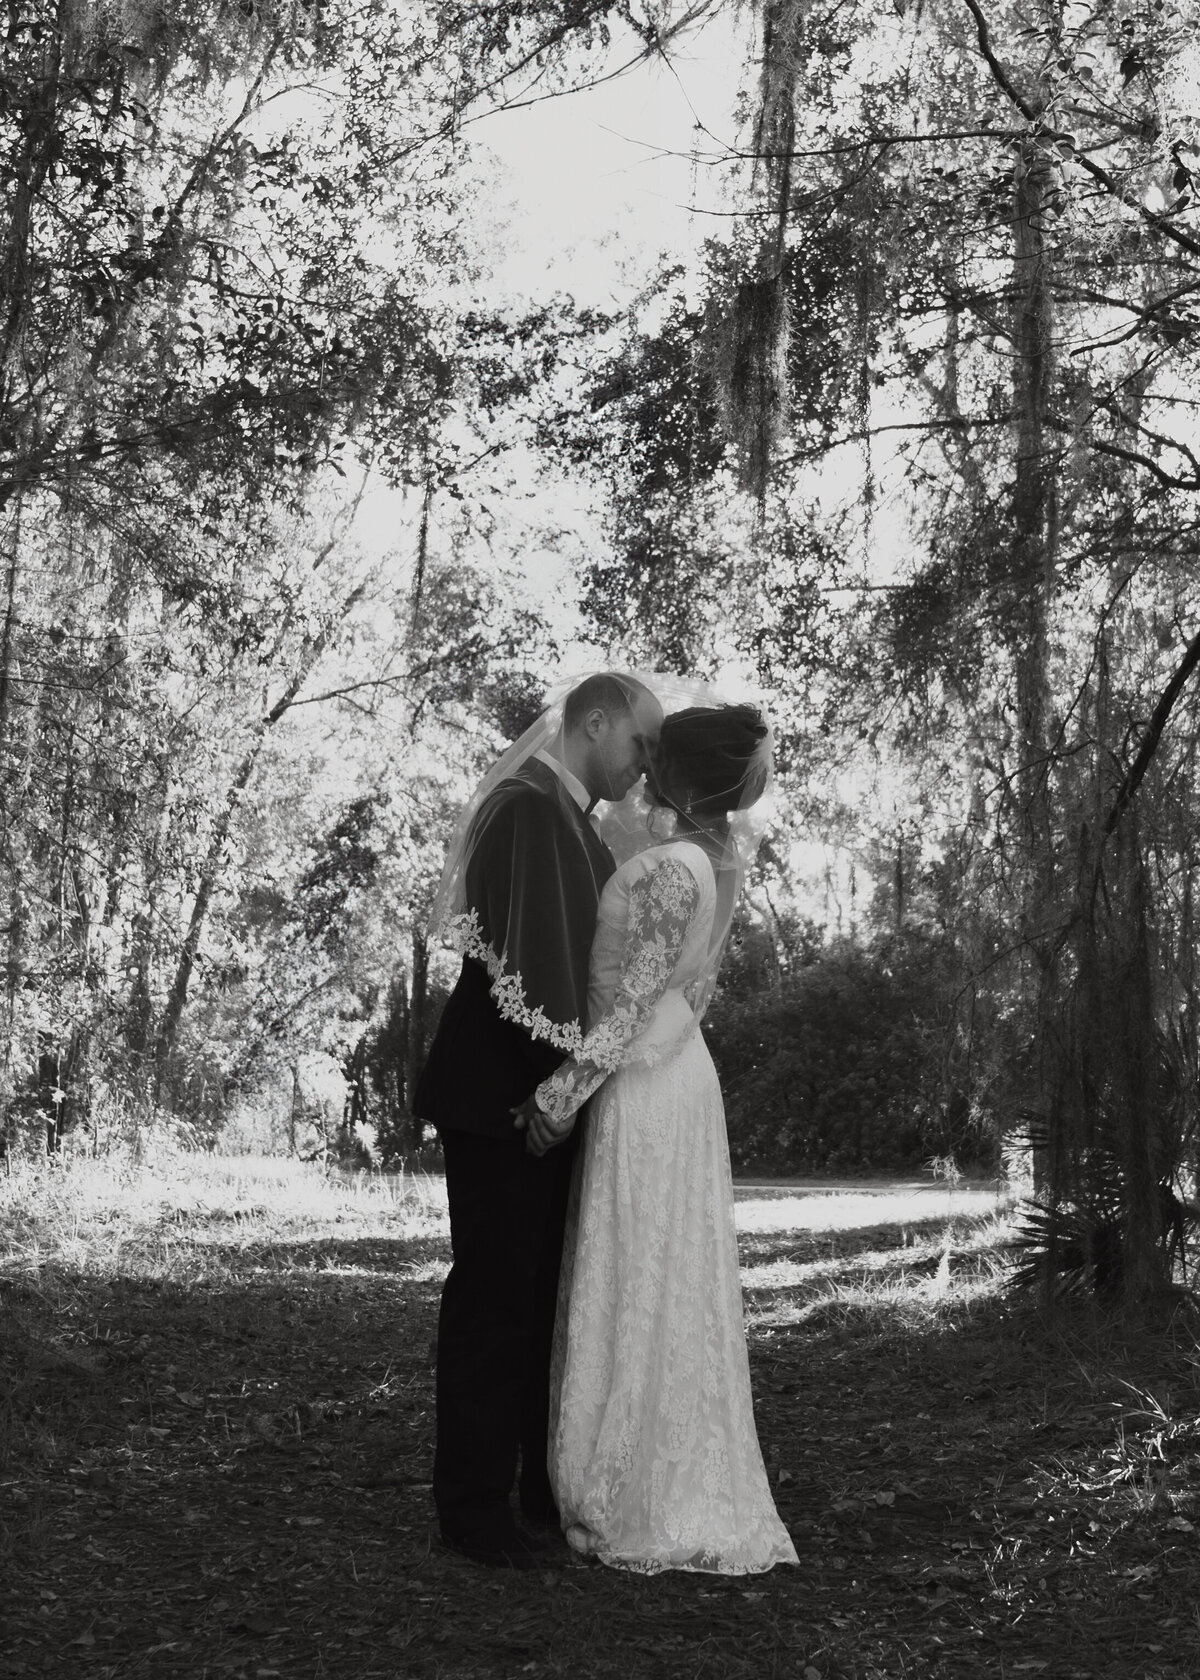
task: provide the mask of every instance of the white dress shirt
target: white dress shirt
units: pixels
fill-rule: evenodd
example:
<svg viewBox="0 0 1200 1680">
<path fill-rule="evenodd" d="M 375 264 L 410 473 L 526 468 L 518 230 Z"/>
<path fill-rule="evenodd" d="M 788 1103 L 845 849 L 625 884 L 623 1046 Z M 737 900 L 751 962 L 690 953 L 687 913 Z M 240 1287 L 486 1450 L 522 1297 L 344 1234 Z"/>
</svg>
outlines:
<svg viewBox="0 0 1200 1680">
<path fill-rule="evenodd" d="M 559 760 L 544 749 L 538 749 L 533 756 L 553 770 L 584 814 L 588 816 L 592 802 L 591 797 L 583 783 Z"/>
</svg>

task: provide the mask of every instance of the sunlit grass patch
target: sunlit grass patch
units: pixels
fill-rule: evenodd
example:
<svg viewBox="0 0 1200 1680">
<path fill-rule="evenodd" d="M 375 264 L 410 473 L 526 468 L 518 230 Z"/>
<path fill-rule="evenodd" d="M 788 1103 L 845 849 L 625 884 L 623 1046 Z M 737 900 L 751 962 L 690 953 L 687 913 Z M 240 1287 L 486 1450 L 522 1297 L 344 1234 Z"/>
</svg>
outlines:
<svg viewBox="0 0 1200 1680">
<path fill-rule="evenodd" d="M 845 1230 L 880 1225 L 917 1226 L 951 1218 L 992 1214 L 1012 1203 L 1008 1189 L 955 1189 L 942 1187 L 879 1193 L 833 1191 L 821 1194 L 749 1196 L 736 1202 L 735 1215 L 738 1232 L 809 1231 Z"/>
<path fill-rule="evenodd" d="M 69 1270 L 97 1269 L 113 1273 L 131 1269 L 163 1276 L 204 1266 L 204 1250 L 352 1236 L 433 1237 L 445 1232 L 445 1186 L 427 1175 L 326 1174 L 319 1166 L 281 1158 L 240 1157 L 161 1151 L 150 1162 L 108 1157 L 17 1164 L 0 1179 L 0 1273 L 31 1273 L 50 1263 Z"/>
<path fill-rule="evenodd" d="M 903 1196 L 843 1195 L 785 1199 L 787 1216 L 777 1203 L 743 1203 L 738 1208 L 743 1263 L 741 1276 L 749 1323 L 759 1328 L 872 1321 L 881 1325 L 927 1321 L 949 1302 L 961 1306 L 998 1293 L 1007 1269 L 1006 1245 L 1012 1233 L 1007 1212 L 996 1194 L 956 1192 L 948 1198 L 917 1191 Z"/>
</svg>

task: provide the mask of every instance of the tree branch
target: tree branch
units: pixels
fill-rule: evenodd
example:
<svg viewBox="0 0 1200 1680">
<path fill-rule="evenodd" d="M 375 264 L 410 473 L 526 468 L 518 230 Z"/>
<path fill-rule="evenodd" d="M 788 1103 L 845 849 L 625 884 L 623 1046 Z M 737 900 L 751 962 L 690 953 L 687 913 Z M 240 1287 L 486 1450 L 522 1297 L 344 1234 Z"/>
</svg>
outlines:
<svg viewBox="0 0 1200 1680">
<path fill-rule="evenodd" d="M 948 415 L 929 420 L 892 423 L 848 431 L 814 446 L 780 458 L 776 465 L 787 466 L 817 458 L 837 448 L 856 442 L 866 442 L 883 435 L 896 432 L 963 432 L 973 429 L 1003 428 L 1011 424 L 1011 415 L 978 417 Z"/>
<path fill-rule="evenodd" d="M 1106 440 L 1090 437 L 1087 445 L 1099 453 L 1142 467 L 1166 488 L 1194 491 L 1200 491 L 1200 477 L 1186 477 L 1169 473 L 1147 455 Z M 1074 428 L 1047 415 L 1046 423 L 1052 430 L 1072 436 Z"/>
<path fill-rule="evenodd" d="M 992 46 L 987 22 L 976 0 L 964 0 L 975 21 L 980 50 L 988 65 L 997 84 L 1029 123 L 1038 121 L 1043 108 L 1033 105 L 1022 96 L 996 55 Z"/>
<path fill-rule="evenodd" d="M 1114 832 L 1133 798 L 1152 761 L 1171 713 L 1190 675 L 1200 661 L 1200 632 L 1189 643 L 1183 658 L 1156 706 L 1136 757 L 1123 778 L 1101 832 L 1106 839 Z"/>
<path fill-rule="evenodd" d="M 1070 155 L 1074 162 L 1104 188 L 1107 194 L 1138 214 L 1141 219 L 1163 236 L 1193 255 L 1200 256 L 1200 240 L 1195 239 L 1143 204 L 1106 169 L 1087 154 L 1076 149 L 1072 137 L 1049 129 L 1040 130 L 1035 127 L 1042 122 L 1045 106 L 1033 104 L 1021 94 L 1010 76 L 995 54 L 986 20 L 977 0 L 963 0 L 975 21 L 980 50 L 992 73 L 993 78 L 1009 100 L 1035 129 L 1028 137 L 1052 144 L 1055 140 L 1070 141 Z"/>
</svg>

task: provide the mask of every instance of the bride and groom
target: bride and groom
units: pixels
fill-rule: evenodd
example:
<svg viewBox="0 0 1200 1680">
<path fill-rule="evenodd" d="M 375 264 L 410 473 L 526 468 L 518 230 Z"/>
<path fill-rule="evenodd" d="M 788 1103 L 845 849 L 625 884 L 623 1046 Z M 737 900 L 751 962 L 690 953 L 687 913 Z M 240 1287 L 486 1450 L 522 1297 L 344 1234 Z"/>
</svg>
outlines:
<svg viewBox="0 0 1200 1680">
<path fill-rule="evenodd" d="M 562 1531 L 573 1550 L 626 1569 L 754 1573 L 797 1558 L 775 1509 L 755 1432 L 739 1281 L 731 1180 L 720 1088 L 697 1023 L 710 996 L 757 831 L 754 811 L 770 776 L 770 732 L 754 707 L 706 704 L 663 710 L 701 685 L 607 673 L 585 679 L 545 712 L 488 773 L 462 816 L 450 849 L 434 915 L 465 956 L 416 1092 L 415 1112 L 438 1127 L 444 1153 L 453 1256 L 439 1315 L 434 1499 L 445 1544 L 479 1564 L 528 1570 L 548 1563 L 548 1533 Z M 604 823 L 624 861 L 618 866 L 592 807 L 609 801 Z M 645 792 L 632 821 L 628 795 L 645 774 Z"/>
</svg>

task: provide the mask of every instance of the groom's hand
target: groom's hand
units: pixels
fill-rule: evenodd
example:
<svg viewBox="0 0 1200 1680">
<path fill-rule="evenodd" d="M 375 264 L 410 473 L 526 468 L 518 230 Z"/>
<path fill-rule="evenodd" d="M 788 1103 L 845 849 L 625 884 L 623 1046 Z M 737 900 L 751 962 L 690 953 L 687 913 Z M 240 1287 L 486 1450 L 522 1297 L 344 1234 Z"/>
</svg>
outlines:
<svg viewBox="0 0 1200 1680">
<path fill-rule="evenodd" d="M 538 1106 L 533 1095 L 520 1106 L 511 1110 L 514 1116 L 515 1129 L 527 1131 L 526 1146 L 528 1152 L 538 1156 L 545 1154 L 547 1150 L 564 1141 L 569 1136 L 574 1124 L 574 1118 L 565 1130 L 552 1126 L 548 1118 Z"/>
<path fill-rule="evenodd" d="M 564 1142 L 574 1128 L 574 1116 L 565 1127 L 552 1125 L 547 1116 L 539 1109 L 528 1117 L 526 1150 L 537 1156 L 543 1155 L 551 1148 Z"/>
<path fill-rule="evenodd" d="M 532 1115 L 540 1112 L 535 1097 L 532 1095 L 519 1105 L 510 1109 L 510 1113 L 514 1116 L 514 1128 L 518 1130 L 525 1130 Z"/>
</svg>

